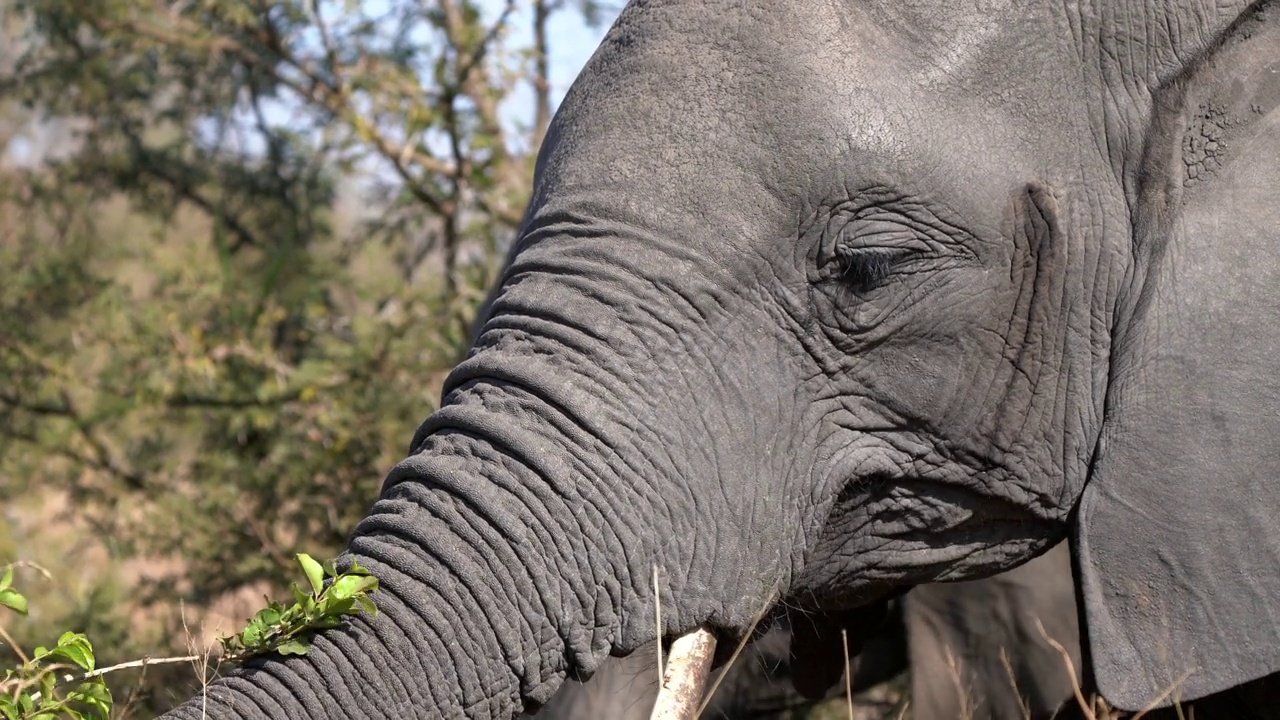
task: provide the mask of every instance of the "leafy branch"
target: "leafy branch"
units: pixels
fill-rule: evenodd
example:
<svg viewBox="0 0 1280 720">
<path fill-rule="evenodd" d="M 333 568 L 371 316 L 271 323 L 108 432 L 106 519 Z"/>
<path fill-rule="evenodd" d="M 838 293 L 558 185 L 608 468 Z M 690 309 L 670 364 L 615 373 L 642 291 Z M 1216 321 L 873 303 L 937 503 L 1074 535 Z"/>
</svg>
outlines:
<svg viewBox="0 0 1280 720">
<path fill-rule="evenodd" d="M 295 602 L 291 607 L 272 601 L 255 615 L 240 633 L 220 639 L 224 660 L 238 662 L 263 654 L 304 655 L 308 653 L 310 637 L 315 631 L 339 626 L 345 616 L 366 613 L 376 616 L 377 610 L 369 595 L 378 589 L 378 581 L 368 570 L 353 562 L 352 567 L 343 573 L 338 573 L 332 561 L 322 565 L 307 554 L 299 554 L 297 558 L 310 584 L 310 593 L 294 583 Z"/>
<path fill-rule="evenodd" d="M 103 679 L 107 674 L 128 669 L 143 669 L 148 666 L 208 660 L 208 656 L 198 654 L 174 657 L 144 658 L 97 669 L 93 645 L 83 633 L 65 631 L 53 648 L 37 647 L 29 657 L 0 624 L 0 638 L 20 657 L 20 666 L 6 670 L 0 684 L 0 716 L 7 720 L 53 720 L 60 718 L 109 720 L 115 699 Z M 377 609 L 370 596 L 378 589 L 378 579 L 354 561 L 349 569 L 339 573 L 332 561 L 322 564 L 305 553 L 295 556 L 308 582 L 309 590 L 293 584 L 295 603 L 289 606 L 272 601 L 255 615 L 239 633 L 219 638 L 222 662 L 241 662 L 263 654 L 306 655 L 312 638 L 316 631 L 339 626 L 346 617 L 363 613 L 376 615 Z M 29 610 L 29 601 L 12 586 L 14 564 L 9 564 L 0 575 L 0 605 L 25 617 Z"/>
</svg>

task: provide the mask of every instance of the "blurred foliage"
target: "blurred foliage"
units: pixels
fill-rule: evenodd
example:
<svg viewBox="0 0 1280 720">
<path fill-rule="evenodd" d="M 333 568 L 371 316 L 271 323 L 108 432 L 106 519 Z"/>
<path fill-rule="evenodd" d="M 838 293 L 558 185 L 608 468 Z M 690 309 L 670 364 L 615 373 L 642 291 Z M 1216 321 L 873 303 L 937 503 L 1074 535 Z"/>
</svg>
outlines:
<svg viewBox="0 0 1280 720">
<path fill-rule="evenodd" d="M 531 185 L 533 155 L 551 115 L 547 22 L 557 12 L 577 12 L 598 23 L 604 17 L 596 2 L 240 0 L 13 0 L 0 6 L 0 386 L 0 490 L 10 525 L 0 538 L 0 560 L 33 559 L 48 566 L 57 582 L 77 581 L 72 603 L 44 602 L 40 581 L 25 580 L 33 605 L 32 646 L 68 628 L 93 634 L 103 664 L 181 648 L 180 625 L 230 598 L 285 589 L 298 550 L 336 553 L 436 399 L 444 375 L 465 349 L 470 322 L 521 219 Z M 183 692 L 170 689 L 137 706 L 147 716 Z M 529 47 L 513 41 L 515 22 L 526 23 Z M 112 688 L 133 707 L 138 687 Z M 527 107 L 512 107 L 521 85 L 529 87 Z M 146 646 L 168 637 L 180 648 Z"/>
</svg>

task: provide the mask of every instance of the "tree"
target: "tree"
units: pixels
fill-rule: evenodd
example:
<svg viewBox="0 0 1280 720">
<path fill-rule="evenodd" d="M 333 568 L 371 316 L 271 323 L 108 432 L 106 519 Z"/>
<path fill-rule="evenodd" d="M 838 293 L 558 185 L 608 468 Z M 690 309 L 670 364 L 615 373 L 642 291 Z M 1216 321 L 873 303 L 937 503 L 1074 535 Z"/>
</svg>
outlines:
<svg viewBox="0 0 1280 720">
<path fill-rule="evenodd" d="M 296 552 L 335 552 L 376 495 L 382 476 L 405 451 L 401 443 L 433 406 L 439 383 L 465 347 L 472 315 L 521 219 L 530 188 L 533 154 L 551 117 L 548 22 L 566 9 L 601 16 L 596 4 L 509 0 L 489 13 L 470 0 L 351 2 L 309 0 L 14 0 L 1 21 L 18 38 L 16 56 L 0 59 L 1 128 L 39 128 L 51 139 L 40 162 L 0 168 L 0 260 L 12 280 L 0 287 L 0 492 L 9 501 L 64 498 L 68 525 L 91 533 L 130 576 L 102 580 L 130 586 L 152 614 L 180 599 L 196 615 L 226 598 L 284 587 Z M 527 15 L 532 25 L 528 48 L 512 41 L 513 22 Z M 509 101 L 521 83 L 532 87 L 532 107 L 514 108 Z M 65 610 L 68 617 L 84 617 L 84 606 Z"/>
</svg>

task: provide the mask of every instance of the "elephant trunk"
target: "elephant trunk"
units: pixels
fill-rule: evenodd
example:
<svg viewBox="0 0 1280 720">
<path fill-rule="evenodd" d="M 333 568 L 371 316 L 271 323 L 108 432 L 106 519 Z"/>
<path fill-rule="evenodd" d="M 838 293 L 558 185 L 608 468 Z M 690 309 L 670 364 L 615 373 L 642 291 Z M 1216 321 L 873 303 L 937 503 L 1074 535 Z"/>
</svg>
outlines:
<svg viewBox="0 0 1280 720">
<path fill-rule="evenodd" d="M 774 592 L 783 553 L 749 548 L 740 534 L 722 535 L 720 543 L 699 543 L 697 536 L 743 513 L 722 503 L 745 495 L 708 494 L 717 475 L 706 464 L 690 459 L 689 448 L 716 455 L 707 442 L 691 441 L 677 424 L 682 409 L 642 395 L 653 384 L 639 380 L 658 345 L 634 335 L 635 322 L 620 321 L 606 283 L 578 287 L 549 257 L 530 252 L 540 264 L 510 273 L 470 356 L 448 378 L 443 405 L 425 421 L 413 441 L 412 454 L 389 474 L 380 498 L 354 532 L 345 557 L 368 567 L 381 579 L 377 618 L 357 617 L 343 627 L 320 633 L 307 656 L 260 661 L 210 686 L 205 694 L 172 713 L 171 718 L 510 718 L 547 702 L 569 672 L 588 677 L 609 654 L 626 654 L 655 637 L 653 568 L 662 570 L 663 635 L 669 637 L 706 623 L 739 635 Z M 746 519 L 731 526 L 742 532 L 752 524 Z"/>
<path fill-rule="evenodd" d="M 563 578 L 598 575 L 564 566 L 571 563 L 605 562 L 596 538 L 589 543 L 583 529 L 564 521 L 574 518 L 538 471 L 528 466 L 519 455 L 537 448 L 502 446 L 459 430 L 431 435 L 418 452 L 392 472 L 382 497 L 356 530 L 343 561 L 356 560 L 371 569 L 381 582 L 377 618 L 355 617 L 346 627 L 320 633 L 307 656 L 257 662 L 208 688 L 207 693 L 169 715 L 173 718 L 383 718 L 387 717 L 508 718 L 551 697 L 571 661 L 590 666 L 607 650 L 616 624 L 617 587 L 572 584 Z"/>
</svg>

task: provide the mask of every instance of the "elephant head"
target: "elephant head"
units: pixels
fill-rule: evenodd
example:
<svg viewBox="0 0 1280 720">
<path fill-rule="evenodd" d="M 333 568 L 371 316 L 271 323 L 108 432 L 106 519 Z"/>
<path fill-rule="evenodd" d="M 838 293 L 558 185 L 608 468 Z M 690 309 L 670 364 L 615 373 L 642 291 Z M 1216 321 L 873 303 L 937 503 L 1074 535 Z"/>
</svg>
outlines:
<svg viewBox="0 0 1280 720">
<path fill-rule="evenodd" d="M 1100 691 L 1122 708 L 1140 709 L 1176 680 L 1187 700 L 1280 670 L 1280 493 L 1272 486 L 1280 468 L 1280 330 L 1280 203 L 1280 10 L 1268 1 L 1134 0 L 1130 2 L 633 0 L 565 98 L 538 157 L 534 196 L 474 345 L 350 541 L 348 553 L 382 578 L 381 614 L 322 634 L 308 657 L 266 661 L 223 681 L 174 716 L 247 717 L 510 717 L 549 700 L 568 672 L 588 677 L 604 659 L 706 624 L 728 640 L 748 634 L 762 608 L 781 605 L 800 618 L 791 653 L 823 684 L 841 623 L 853 629 L 885 599 L 923 582 L 985 577 L 1024 563 L 1068 535 L 1072 538 L 1091 665 Z M 654 567 L 659 569 L 663 627 L 654 628 Z"/>
</svg>

